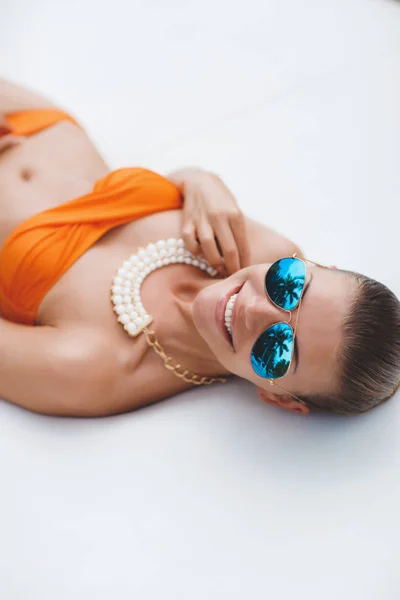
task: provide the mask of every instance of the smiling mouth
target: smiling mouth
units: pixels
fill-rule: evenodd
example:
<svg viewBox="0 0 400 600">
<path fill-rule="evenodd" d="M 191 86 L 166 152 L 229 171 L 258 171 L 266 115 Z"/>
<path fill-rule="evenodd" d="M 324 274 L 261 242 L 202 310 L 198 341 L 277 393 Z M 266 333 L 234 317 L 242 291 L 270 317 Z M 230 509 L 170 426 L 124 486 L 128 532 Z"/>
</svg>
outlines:
<svg viewBox="0 0 400 600">
<path fill-rule="evenodd" d="M 231 340 L 232 342 L 232 331 L 231 324 L 235 303 L 239 292 L 237 292 L 230 297 L 226 305 L 224 316 L 224 322 L 228 333 Z"/>
<path fill-rule="evenodd" d="M 227 341 L 232 349 L 235 351 L 235 347 L 233 341 L 233 328 L 232 326 L 234 318 L 235 304 L 237 297 L 245 282 L 235 287 L 222 297 L 217 304 L 216 312 L 217 316 L 217 322 L 222 335 Z"/>
</svg>

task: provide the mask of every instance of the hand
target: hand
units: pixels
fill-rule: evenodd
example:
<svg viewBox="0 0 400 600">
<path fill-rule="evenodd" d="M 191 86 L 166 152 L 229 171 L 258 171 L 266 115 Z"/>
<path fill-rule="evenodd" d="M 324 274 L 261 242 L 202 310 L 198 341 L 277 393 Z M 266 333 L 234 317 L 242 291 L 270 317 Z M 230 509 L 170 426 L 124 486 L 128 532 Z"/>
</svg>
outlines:
<svg viewBox="0 0 400 600">
<path fill-rule="evenodd" d="M 203 254 L 211 266 L 218 270 L 221 275 L 231 275 L 240 269 L 250 265 L 250 250 L 245 227 L 245 218 L 235 199 L 227 187 L 216 175 L 196 169 L 186 169 L 169 175 L 169 179 L 180 187 L 184 197 L 183 212 L 182 237 L 188 250 L 196 255 Z"/>
</svg>

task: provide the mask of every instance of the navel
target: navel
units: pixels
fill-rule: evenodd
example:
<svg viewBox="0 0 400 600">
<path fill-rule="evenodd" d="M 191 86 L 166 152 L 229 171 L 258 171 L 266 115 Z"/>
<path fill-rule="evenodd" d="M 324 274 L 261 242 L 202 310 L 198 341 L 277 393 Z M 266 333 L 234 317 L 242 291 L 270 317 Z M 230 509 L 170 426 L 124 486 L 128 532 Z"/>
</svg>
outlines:
<svg viewBox="0 0 400 600">
<path fill-rule="evenodd" d="M 33 169 L 27 167 L 23 167 L 20 172 L 20 176 L 22 180 L 28 182 L 29 180 L 30 182 L 33 177 L 34 173 Z"/>
</svg>

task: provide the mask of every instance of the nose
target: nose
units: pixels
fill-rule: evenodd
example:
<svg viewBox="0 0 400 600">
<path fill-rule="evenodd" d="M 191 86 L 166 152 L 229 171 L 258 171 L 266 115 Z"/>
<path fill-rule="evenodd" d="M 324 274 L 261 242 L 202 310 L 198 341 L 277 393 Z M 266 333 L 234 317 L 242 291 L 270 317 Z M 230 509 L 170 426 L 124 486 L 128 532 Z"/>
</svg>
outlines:
<svg viewBox="0 0 400 600">
<path fill-rule="evenodd" d="M 247 331 L 251 334 L 258 334 L 272 325 L 277 322 L 290 320 L 287 312 L 274 305 L 266 295 L 263 298 L 259 295 L 254 295 L 246 305 L 244 313 L 244 320 Z"/>
</svg>

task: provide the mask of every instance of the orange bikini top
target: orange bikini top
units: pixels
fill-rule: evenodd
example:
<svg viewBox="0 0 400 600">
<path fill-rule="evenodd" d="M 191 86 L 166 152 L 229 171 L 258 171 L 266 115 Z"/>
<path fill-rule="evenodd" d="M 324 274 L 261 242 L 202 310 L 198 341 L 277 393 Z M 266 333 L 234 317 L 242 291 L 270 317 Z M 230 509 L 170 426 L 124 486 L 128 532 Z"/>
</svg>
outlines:
<svg viewBox="0 0 400 600">
<path fill-rule="evenodd" d="M 124 168 L 110 173 L 96 183 L 90 193 L 35 215 L 23 222 L 9 235 L 0 252 L 0 312 L 3 317 L 15 322 L 34 325 L 38 308 L 45 295 L 74 262 L 79 258 L 107 232 L 113 228 L 134 221 L 152 213 L 182 208 L 182 199 L 179 189 L 167 179 L 149 170 L 138 168 Z M 27 111 L 7 115 L 7 120 L 16 135 L 30 135 L 65 119 L 75 123 L 74 119 L 62 111 L 52 110 Z"/>
</svg>

